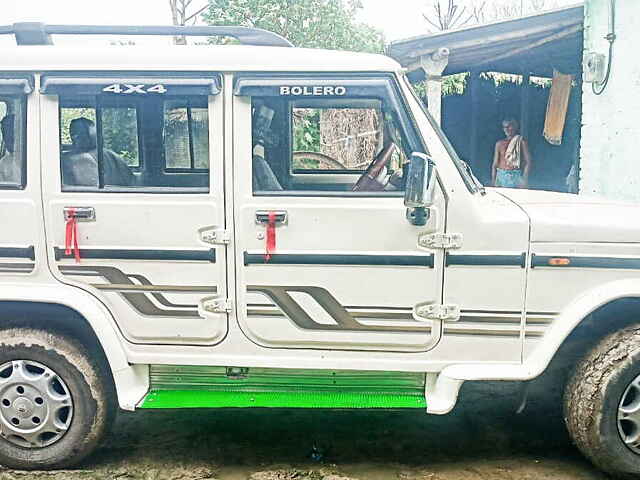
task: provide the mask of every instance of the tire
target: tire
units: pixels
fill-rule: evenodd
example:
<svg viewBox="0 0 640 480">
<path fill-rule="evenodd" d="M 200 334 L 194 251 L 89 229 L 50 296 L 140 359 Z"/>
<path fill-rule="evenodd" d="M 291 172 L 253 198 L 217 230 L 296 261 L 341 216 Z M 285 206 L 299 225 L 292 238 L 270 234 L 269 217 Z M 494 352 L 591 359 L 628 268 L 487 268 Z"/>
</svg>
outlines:
<svg viewBox="0 0 640 480">
<path fill-rule="evenodd" d="M 0 464 L 10 468 L 27 470 L 64 468 L 76 464 L 93 451 L 107 432 L 115 416 L 114 390 L 110 378 L 93 362 L 85 349 L 73 340 L 61 335 L 40 330 L 16 328 L 0 330 L 0 446 Z"/>
<path fill-rule="evenodd" d="M 569 432 L 576 446 L 598 467 L 616 478 L 640 478 L 640 453 L 636 453 L 624 441 L 618 427 L 618 410 L 623 398 L 627 398 L 628 387 L 640 374 L 640 325 L 633 325 L 605 337 L 577 366 L 572 377 L 566 386 L 564 398 L 564 417 Z"/>
</svg>

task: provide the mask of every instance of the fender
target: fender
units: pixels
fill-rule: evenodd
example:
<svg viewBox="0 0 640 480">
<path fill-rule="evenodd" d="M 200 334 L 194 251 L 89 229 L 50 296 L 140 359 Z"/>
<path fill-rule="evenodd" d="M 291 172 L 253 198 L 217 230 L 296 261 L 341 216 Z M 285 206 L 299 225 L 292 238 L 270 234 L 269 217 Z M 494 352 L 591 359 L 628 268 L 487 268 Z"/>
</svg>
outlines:
<svg viewBox="0 0 640 480">
<path fill-rule="evenodd" d="M 147 366 L 129 364 L 120 338 L 114 318 L 104 304 L 88 293 L 78 288 L 66 285 L 7 284 L 3 283 L 0 293 L 0 301 L 8 301 L 57 304 L 65 306 L 77 312 L 84 317 L 94 332 L 102 347 L 109 364 L 115 384 L 119 405 L 123 410 L 134 410 L 137 403 L 141 400 L 148 390 L 148 370 Z"/>
<path fill-rule="evenodd" d="M 624 298 L 640 298 L 640 279 L 626 279 L 605 283 L 585 292 L 572 301 L 560 314 L 549 330 L 540 344 L 528 359 L 523 364 L 501 365 L 471 364 L 461 365 L 452 365 L 444 368 L 435 382 L 435 387 L 428 399 L 428 413 L 445 414 L 452 410 L 456 403 L 459 390 L 464 381 L 487 380 L 522 381 L 530 380 L 543 373 L 564 341 L 585 318 L 599 308 L 613 301 Z"/>
</svg>

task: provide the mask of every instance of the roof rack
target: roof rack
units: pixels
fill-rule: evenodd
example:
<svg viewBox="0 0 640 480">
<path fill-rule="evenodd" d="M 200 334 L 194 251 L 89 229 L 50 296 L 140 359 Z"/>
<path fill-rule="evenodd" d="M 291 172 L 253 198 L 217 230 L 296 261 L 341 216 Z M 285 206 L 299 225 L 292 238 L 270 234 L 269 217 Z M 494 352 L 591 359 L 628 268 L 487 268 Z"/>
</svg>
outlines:
<svg viewBox="0 0 640 480">
<path fill-rule="evenodd" d="M 53 45 L 51 35 L 147 35 L 170 36 L 218 36 L 231 37 L 246 45 L 267 46 L 293 47 L 293 44 L 283 37 L 275 33 L 262 29 L 237 26 L 116 26 L 94 25 L 49 25 L 38 22 L 19 22 L 12 25 L 0 26 L 0 34 L 14 34 L 18 45 Z"/>
</svg>

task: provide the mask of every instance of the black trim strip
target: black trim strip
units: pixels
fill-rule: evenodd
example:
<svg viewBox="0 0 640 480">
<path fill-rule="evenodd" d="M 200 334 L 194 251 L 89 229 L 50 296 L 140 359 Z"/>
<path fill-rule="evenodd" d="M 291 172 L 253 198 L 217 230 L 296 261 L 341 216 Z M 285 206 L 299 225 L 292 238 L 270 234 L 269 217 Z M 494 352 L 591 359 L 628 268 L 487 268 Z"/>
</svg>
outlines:
<svg viewBox="0 0 640 480">
<path fill-rule="evenodd" d="M 265 254 L 250 254 L 244 251 L 244 266 L 253 265 L 275 264 L 284 265 L 364 265 L 371 266 L 375 265 L 386 266 L 420 266 L 433 268 L 434 264 L 433 255 L 362 255 L 358 254 L 352 255 L 328 254 L 273 254 L 269 261 L 265 261 Z"/>
<path fill-rule="evenodd" d="M 526 265 L 526 252 L 519 255 L 476 255 L 454 254 L 446 253 L 445 260 L 445 266 L 459 265 L 470 266 L 468 265 L 479 266 L 519 266 L 524 269 Z"/>
<path fill-rule="evenodd" d="M 44 94 L 65 95 L 103 95 L 111 98 L 142 95 L 163 98 L 169 95 L 179 95 L 183 96 L 192 95 L 199 96 L 218 95 L 221 91 L 221 80 L 219 74 L 211 73 L 204 77 L 196 73 L 190 77 L 175 77 L 170 74 L 164 75 L 137 75 L 115 73 L 107 76 L 99 74 L 92 76 L 83 75 L 55 74 L 43 75 L 41 82 L 40 92 Z M 114 84 L 125 85 L 144 85 L 148 87 L 161 84 L 166 88 L 167 92 L 162 94 L 141 92 L 131 92 L 127 94 L 121 94 L 104 92 L 104 88 Z"/>
<path fill-rule="evenodd" d="M 0 247 L 0 257 L 5 258 L 26 258 L 35 261 L 35 250 L 34 246 L 30 246 L 25 248 L 7 247 Z"/>
<path fill-rule="evenodd" d="M 532 254 L 531 268 L 539 267 L 556 268 L 585 268 L 608 269 L 636 269 L 640 270 L 640 258 L 594 257 L 568 256 L 565 255 L 543 256 Z M 550 265 L 549 261 L 553 259 L 569 259 L 568 265 Z"/>
<path fill-rule="evenodd" d="M 129 260 L 153 260 L 176 261 L 208 261 L 212 263 L 216 263 L 216 254 L 215 249 L 203 250 L 134 250 L 98 249 L 80 249 L 80 257 L 87 259 L 106 259 Z M 64 248 L 54 247 L 55 260 L 70 259 L 74 258 L 73 252 L 67 256 Z"/>
</svg>

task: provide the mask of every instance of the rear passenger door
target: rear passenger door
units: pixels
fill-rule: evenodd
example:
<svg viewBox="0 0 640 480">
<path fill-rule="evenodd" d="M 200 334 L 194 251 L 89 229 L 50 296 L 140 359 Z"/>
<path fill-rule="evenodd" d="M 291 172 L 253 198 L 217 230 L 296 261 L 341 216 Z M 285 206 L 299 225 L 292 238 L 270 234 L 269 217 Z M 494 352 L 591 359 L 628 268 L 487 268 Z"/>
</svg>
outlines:
<svg viewBox="0 0 640 480">
<path fill-rule="evenodd" d="M 0 74 L 0 225 L 0 277 L 9 281 L 6 277 L 12 277 L 18 281 L 23 281 L 25 275 L 34 274 L 43 265 L 36 265 L 36 253 L 42 250 L 42 234 L 38 220 L 40 212 L 39 193 L 39 177 L 37 173 L 37 138 L 34 134 L 27 138 L 27 122 L 37 122 L 37 99 L 33 99 L 33 77 L 13 74 Z"/>
<path fill-rule="evenodd" d="M 214 233 L 225 228 L 222 181 L 223 171 L 221 82 L 217 75 L 177 73 L 158 75 L 65 74 L 44 75 L 41 79 L 43 150 L 42 169 L 49 264 L 60 281 L 78 286 L 101 298 L 113 313 L 124 336 L 133 343 L 211 345 L 221 341 L 227 333 L 228 317 L 224 309 L 215 308 L 216 297 L 226 298 L 226 246 L 216 243 Z M 75 249 L 74 230 L 79 248 Z"/>
</svg>

